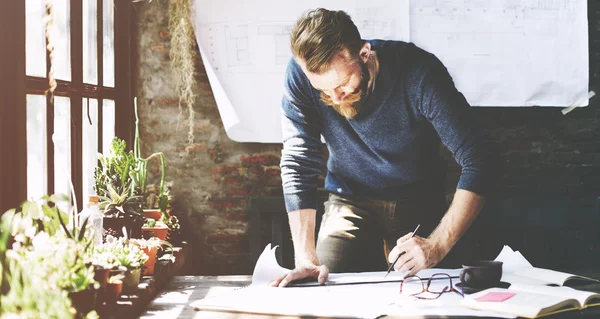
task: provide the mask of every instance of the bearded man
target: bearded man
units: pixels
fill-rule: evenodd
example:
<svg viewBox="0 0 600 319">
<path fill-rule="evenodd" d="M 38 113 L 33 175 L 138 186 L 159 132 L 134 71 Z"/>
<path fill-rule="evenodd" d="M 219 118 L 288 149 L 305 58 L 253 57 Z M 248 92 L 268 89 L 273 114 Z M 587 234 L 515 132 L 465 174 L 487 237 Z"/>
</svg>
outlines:
<svg viewBox="0 0 600 319">
<path fill-rule="evenodd" d="M 481 129 L 476 126 L 468 102 L 456 88 L 446 68 L 435 56 L 410 43 L 399 41 L 363 40 L 351 19 L 345 12 L 317 9 L 305 13 L 295 24 L 291 33 L 292 58 L 286 71 L 285 88 L 282 104 L 284 138 L 281 165 L 283 187 L 295 254 L 295 269 L 273 282 L 272 286 L 286 286 L 292 281 L 311 277 L 324 284 L 330 272 L 382 271 L 401 254 L 394 269 L 411 274 L 447 261 L 445 265 L 458 266 L 465 257 L 456 244 L 479 214 L 486 196 L 495 184 L 498 175 L 497 158 L 489 149 Z M 451 205 L 446 205 L 444 185 L 445 163 L 440 154 L 440 141 L 449 149 L 462 171 Z M 321 135 L 329 150 L 325 188 L 329 193 L 316 244 L 315 232 L 318 179 L 321 168 Z M 420 224 L 418 234 L 411 238 L 411 231 Z"/>
</svg>

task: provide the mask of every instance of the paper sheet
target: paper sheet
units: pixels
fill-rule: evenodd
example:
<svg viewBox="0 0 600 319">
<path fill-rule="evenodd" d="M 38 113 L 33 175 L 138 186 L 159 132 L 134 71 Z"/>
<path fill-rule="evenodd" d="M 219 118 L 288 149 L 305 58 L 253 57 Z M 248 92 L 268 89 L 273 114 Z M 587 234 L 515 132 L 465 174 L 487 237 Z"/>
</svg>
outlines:
<svg viewBox="0 0 600 319">
<path fill-rule="evenodd" d="M 273 281 L 289 272 L 290 270 L 279 265 L 275 254 L 277 246 L 271 248 L 271 244 L 268 244 L 259 257 L 254 269 L 252 279 L 252 285 L 262 286 L 267 285 Z M 377 272 L 343 273 L 330 273 L 326 285 L 340 285 L 388 282 L 398 282 L 402 280 L 406 273 L 393 271 L 386 277 L 386 271 L 381 271 Z M 461 269 L 445 269 L 433 268 L 420 271 L 416 274 L 422 278 L 428 278 L 437 273 L 446 273 L 453 277 L 458 277 Z M 319 285 L 316 281 L 297 284 L 295 286 L 310 286 Z"/>
<path fill-rule="evenodd" d="M 369 318 L 375 318 L 388 314 L 400 317 L 422 315 L 439 315 L 509 317 L 460 307 L 458 305 L 462 298 L 456 293 L 445 293 L 436 301 L 423 301 L 407 296 L 400 295 L 400 280 L 404 274 L 394 272 L 384 279 L 385 272 L 330 274 L 330 280 L 326 286 L 297 286 L 285 288 L 276 288 L 267 286 L 275 278 L 289 271 L 278 264 L 275 257 L 276 248 L 268 244 L 260 255 L 253 273 L 252 285 L 196 301 L 190 305 L 197 310 L 228 311 L 250 313 L 301 316 Z M 461 269 L 430 269 L 418 273 L 424 279 L 438 272 L 446 273 L 456 277 Z M 441 290 L 449 283 L 443 279 L 431 283 L 431 290 Z M 421 284 L 417 281 L 405 283 L 405 290 L 422 289 Z"/>
<path fill-rule="evenodd" d="M 537 285 L 548 285 L 552 284 L 561 286 L 569 279 L 580 279 L 590 281 L 599 281 L 596 279 L 548 269 L 533 267 L 524 257 L 519 251 L 513 251 L 510 247 L 505 245 L 495 260 L 503 262 L 503 270 L 502 281 L 514 284 Z"/>
<path fill-rule="evenodd" d="M 514 316 L 485 311 L 481 311 L 463 307 L 459 305 L 464 298 L 454 293 L 446 293 L 436 300 L 417 300 L 409 298 L 404 298 L 400 297 L 393 305 L 389 306 L 386 312 L 387 315 L 395 318 L 411 318 L 420 317 L 424 318 L 429 316 L 434 317 L 446 318 L 451 317 L 487 317 L 510 318 L 516 318 Z"/>
<path fill-rule="evenodd" d="M 481 0 L 455 1 L 411 0 L 411 40 L 421 47 L 433 53 L 443 61 L 452 76 L 458 89 L 463 93 L 472 106 L 568 106 L 588 94 L 589 68 L 587 1 L 571 0 L 540 1 L 536 0 Z M 587 99 L 580 105 L 589 105 Z"/>
<path fill-rule="evenodd" d="M 205 67 L 226 132 L 233 141 L 245 142 L 282 143 L 280 106 L 283 93 L 283 83 L 285 68 L 292 55 L 289 46 L 289 35 L 291 27 L 304 11 L 324 6 L 333 10 L 343 9 L 350 15 L 364 38 L 395 39 L 409 40 L 409 0 L 371 0 L 366 2 L 357 0 L 330 0 L 325 3 L 315 0 L 296 1 L 260 0 L 247 1 L 229 0 L 194 0 L 195 12 L 193 17 L 196 37 L 200 48 Z"/>
<path fill-rule="evenodd" d="M 205 299 L 194 302 L 192 306 L 198 310 L 209 310 L 236 311 L 250 313 L 302 316 L 358 318 L 376 318 L 382 315 L 387 308 L 393 301 L 398 293 L 398 283 L 393 283 L 386 286 L 363 285 L 298 287 L 288 288 L 279 288 L 254 285 L 233 291 L 219 297 Z"/>
</svg>

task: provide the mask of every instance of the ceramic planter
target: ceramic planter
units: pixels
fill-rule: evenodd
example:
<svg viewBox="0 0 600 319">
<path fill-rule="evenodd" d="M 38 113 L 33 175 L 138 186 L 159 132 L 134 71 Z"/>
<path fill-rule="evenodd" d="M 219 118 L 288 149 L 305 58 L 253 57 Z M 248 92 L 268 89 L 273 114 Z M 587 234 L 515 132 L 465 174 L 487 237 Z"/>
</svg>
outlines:
<svg viewBox="0 0 600 319">
<path fill-rule="evenodd" d="M 149 257 L 147 261 L 144 264 L 144 266 L 142 274 L 145 275 L 153 275 L 154 271 L 154 267 L 156 262 L 157 252 L 159 248 L 160 247 L 154 246 L 156 247 L 148 247 L 142 248 L 145 254 Z"/>
<path fill-rule="evenodd" d="M 103 298 L 107 305 L 108 306 L 114 305 L 119 298 L 123 288 L 123 283 L 120 279 L 115 281 L 107 284 L 106 288 L 103 294 Z"/>
<path fill-rule="evenodd" d="M 156 226 L 152 227 L 142 227 L 142 231 L 144 235 L 143 237 L 147 238 L 152 237 L 156 237 L 162 240 L 166 240 L 169 230 L 168 226 Z"/>
<path fill-rule="evenodd" d="M 123 288 L 122 292 L 126 294 L 132 294 L 137 292 L 138 286 L 140 281 L 141 273 L 141 267 L 140 267 L 133 269 L 129 269 L 125 272 L 125 276 L 123 280 Z"/>
<path fill-rule="evenodd" d="M 88 289 L 76 292 L 71 292 L 68 294 L 73 306 L 76 310 L 78 314 L 80 314 L 82 318 L 89 312 L 95 309 L 96 303 L 97 293 L 97 289 L 93 288 L 88 288 Z"/>
<path fill-rule="evenodd" d="M 160 221 L 162 217 L 162 211 L 161 213 L 160 209 L 145 209 L 143 210 L 144 214 L 144 217 L 149 218 L 151 218 L 157 221 Z"/>
<path fill-rule="evenodd" d="M 111 268 L 105 268 L 101 266 L 95 265 L 94 266 L 94 280 L 96 280 L 100 285 L 102 289 L 105 288 L 109 277 L 110 269 Z"/>
</svg>

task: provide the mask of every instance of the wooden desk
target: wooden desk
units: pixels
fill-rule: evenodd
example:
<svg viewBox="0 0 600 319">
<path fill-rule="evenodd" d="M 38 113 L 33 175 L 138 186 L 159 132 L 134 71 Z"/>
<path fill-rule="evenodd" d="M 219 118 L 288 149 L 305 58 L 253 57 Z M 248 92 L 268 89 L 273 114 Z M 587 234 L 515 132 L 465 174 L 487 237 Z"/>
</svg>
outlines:
<svg viewBox="0 0 600 319">
<path fill-rule="evenodd" d="M 148 319 L 152 318 L 169 319 L 212 318 L 218 319 L 229 318 L 249 318 L 254 319 L 277 318 L 276 316 L 242 314 L 236 313 L 196 311 L 188 305 L 194 301 L 205 297 L 210 289 L 219 289 L 219 287 L 239 287 L 247 285 L 250 283 L 251 276 L 244 275 L 242 276 L 176 276 L 173 279 L 149 306 L 147 310 L 140 318 Z M 578 318 L 600 318 L 600 307 L 592 307 L 581 311 L 572 311 L 545 317 L 551 319 Z M 600 292 L 600 283 L 574 286 L 574 288 L 585 290 Z M 579 274 L 596 278 L 600 278 L 600 271 L 586 271 L 572 272 Z"/>
</svg>

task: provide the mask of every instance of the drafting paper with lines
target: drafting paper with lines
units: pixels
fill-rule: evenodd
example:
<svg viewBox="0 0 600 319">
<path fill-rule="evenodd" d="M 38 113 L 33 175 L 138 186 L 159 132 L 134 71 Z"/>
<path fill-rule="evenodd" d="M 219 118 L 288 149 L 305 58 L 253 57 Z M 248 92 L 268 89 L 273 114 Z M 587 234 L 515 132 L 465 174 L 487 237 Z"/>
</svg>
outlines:
<svg viewBox="0 0 600 319">
<path fill-rule="evenodd" d="M 587 94 L 589 79 L 587 1 L 575 0 L 412 0 L 411 5 L 411 40 L 424 49 L 435 54 L 445 63 L 457 86 L 472 106 L 568 106 Z"/>
<path fill-rule="evenodd" d="M 318 7 L 344 10 L 350 14 L 364 39 L 389 39 L 411 41 L 440 58 L 448 68 L 458 88 L 473 106 L 567 106 L 584 96 L 588 89 L 588 63 L 587 3 L 580 0 L 411 0 L 388 0 L 352 1 L 332 0 L 324 1 L 308 0 L 299 2 L 268 0 L 195 0 L 194 20 L 197 40 L 210 83 L 228 136 L 235 141 L 248 142 L 281 143 L 280 105 L 282 96 L 284 71 L 291 54 L 289 47 L 289 32 L 296 19 L 306 10 Z"/>
</svg>

